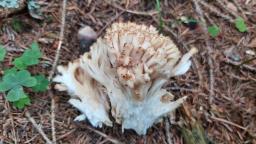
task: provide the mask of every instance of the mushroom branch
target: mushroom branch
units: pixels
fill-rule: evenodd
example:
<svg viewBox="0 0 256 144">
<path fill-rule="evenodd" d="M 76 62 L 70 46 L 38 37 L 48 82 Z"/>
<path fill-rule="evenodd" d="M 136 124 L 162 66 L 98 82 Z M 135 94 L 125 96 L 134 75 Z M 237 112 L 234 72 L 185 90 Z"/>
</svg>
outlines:
<svg viewBox="0 0 256 144">
<path fill-rule="evenodd" d="M 158 33 L 155 27 L 135 24 L 136 23 L 114 23 L 111 27 L 107 29 L 104 37 L 100 38 L 91 46 L 90 51 L 85 53 L 78 59 L 70 63 L 66 66 L 58 66 L 58 74 L 53 80 L 58 83 L 55 88 L 60 91 L 68 91 L 71 96 L 69 102 L 82 113 L 74 119 L 79 121 L 87 119 L 95 127 L 100 127 L 104 124 L 111 127 L 113 123 L 110 119 L 110 113 L 115 120 L 115 122 L 122 125 L 122 132 L 125 129 L 132 129 L 141 135 L 146 134 L 148 128 L 165 116 L 176 109 L 185 101 L 186 97 L 182 97 L 174 101 L 174 96 L 162 87 L 168 81 L 170 77 L 181 75 L 188 71 L 191 64 L 190 58 L 198 51 L 193 47 L 189 52 L 182 56 L 177 47 L 171 39 Z"/>
</svg>

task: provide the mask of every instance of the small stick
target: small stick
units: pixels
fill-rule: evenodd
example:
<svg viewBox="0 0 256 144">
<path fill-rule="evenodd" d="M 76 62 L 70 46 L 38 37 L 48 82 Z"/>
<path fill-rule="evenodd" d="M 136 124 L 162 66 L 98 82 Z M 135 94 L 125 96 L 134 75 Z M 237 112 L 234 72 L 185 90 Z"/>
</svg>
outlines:
<svg viewBox="0 0 256 144">
<path fill-rule="evenodd" d="M 58 137 L 57 140 L 63 139 L 64 138 L 76 131 L 76 129 L 74 129 Z"/>
<path fill-rule="evenodd" d="M 115 144 L 125 144 L 117 140 L 112 138 L 104 133 L 90 127 L 86 125 L 82 126 L 85 127 L 85 128 L 90 130 L 105 138 L 109 141 Z"/>
<path fill-rule="evenodd" d="M 67 0 L 63 0 L 62 7 L 61 24 L 59 40 L 58 46 L 57 48 L 55 57 L 51 72 L 50 73 L 48 79 L 50 81 L 52 80 L 54 73 L 56 69 L 57 65 L 60 55 L 61 47 L 63 42 L 64 36 L 65 21 L 66 15 L 66 10 Z M 55 122 L 55 103 L 52 92 L 50 92 L 51 96 L 51 121 L 52 135 L 53 143 L 56 144 L 56 139 Z"/>
<path fill-rule="evenodd" d="M 203 30 L 205 35 L 207 52 L 208 56 L 208 58 L 209 72 L 210 77 L 209 80 L 209 87 L 210 91 L 209 98 L 209 103 L 211 104 L 213 99 L 214 93 L 214 81 L 215 83 L 214 74 L 213 67 L 214 67 L 212 58 L 211 56 L 212 52 L 212 48 L 210 46 L 208 36 L 208 32 L 206 24 L 206 20 L 204 18 L 203 12 L 200 6 L 199 5 L 197 0 L 192 0 L 193 4 L 194 2 L 196 12 L 197 12 L 200 18 L 203 23 L 202 26 L 203 26 Z"/>
<path fill-rule="evenodd" d="M 119 17 L 126 11 L 123 11 L 119 13 L 108 22 L 98 33 L 97 36 L 98 34 L 98 38 L 106 28 L 111 24 Z"/>
<path fill-rule="evenodd" d="M 217 0 L 217 3 L 219 3 L 219 6 L 223 8 L 225 10 L 230 13 L 235 17 L 239 17 L 239 15 L 235 12 L 232 10 L 228 9 L 228 8 L 225 3 L 221 0 Z"/>
<path fill-rule="evenodd" d="M 220 118 L 214 117 L 216 116 L 211 116 L 212 119 L 215 120 L 228 124 L 234 126 L 243 130 L 247 131 L 247 128 L 241 126 L 237 124 L 227 120 Z"/>
<path fill-rule="evenodd" d="M 219 16 L 227 20 L 231 23 L 235 22 L 234 21 L 233 18 L 220 12 L 221 11 L 217 10 L 218 9 L 208 4 L 204 1 L 203 0 L 199 0 L 199 3 L 210 10 L 211 11 L 218 15 Z"/>
<path fill-rule="evenodd" d="M 8 103 L 6 99 L 5 99 L 7 103 L 6 102 L 8 111 L 10 114 L 9 114 L 11 121 L 12 128 L 12 132 L 14 139 L 14 144 L 15 144 L 19 143 L 17 141 L 17 136 L 15 130 L 14 122 L 12 112 L 11 114 L 11 109 L 9 103 L 9 101 Z M 3 93 L 4 97 L 6 97 L 5 93 Z"/>
<path fill-rule="evenodd" d="M 43 137 L 47 144 L 54 144 L 52 142 L 46 135 L 42 129 L 36 122 L 34 119 L 34 117 L 33 119 L 28 111 L 27 112 L 26 110 L 25 115 L 32 124 L 36 129 L 42 137 Z"/>
<path fill-rule="evenodd" d="M 53 144 L 56 144 L 57 138 L 56 140 L 56 136 L 55 121 L 55 100 L 51 90 L 48 92 L 50 93 L 51 101 L 51 121 L 52 135 Z"/>
<path fill-rule="evenodd" d="M 166 136 L 166 140 L 168 144 L 173 144 L 172 138 L 171 140 L 172 135 L 169 130 L 170 129 L 170 125 L 168 120 L 166 117 L 164 121 L 165 121 L 165 128 Z"/>
<path fill-rule="evenodd" d="M 245 64 L 238 62 L 233 61 L 229 59 L 227 59 L 226 58 L 225 63 L 240 67 L 241 67 L 252 72 L 256 72 L 256 68 L 248 65 L 246 64 Z"/>
<path fill-rule="evenodd" d="M 105 1 L 105 2 L 114 7 L 123 11 L 134 14 L 139 15 L 148 16 L 152 16 L 156 14 L 158 14 L 158 12 L 156 11 L 140 12 L 142 11 L 135 11 L 127 9 L 124 8 L 116 4 L 110 2 L 106 0 Z"/>
<path fill-rule="evenodd" d="M 51 82 L 54 73 L 57 66 L 58 61 L 60 56 L 61 47 L 63 42 L 64 36 L 65 21 L 66 13 L 66 6 L 67 0 L 63 0 L 62 9 L 61 26 L 59 40 L 58 46 L 57 48 L 55 57 L 51 72 L 50 73 L 48 78 Z"/>
<path fill-rule="evenodd" d="M 238 9 L 241 13 L 241 14 L 243 17 L 243 18 L 247 20 L 246 14 L 245 13 L 242 8 L 237 1 L 238 0 L 232 0 L 234 4 Z"/>
</svg>

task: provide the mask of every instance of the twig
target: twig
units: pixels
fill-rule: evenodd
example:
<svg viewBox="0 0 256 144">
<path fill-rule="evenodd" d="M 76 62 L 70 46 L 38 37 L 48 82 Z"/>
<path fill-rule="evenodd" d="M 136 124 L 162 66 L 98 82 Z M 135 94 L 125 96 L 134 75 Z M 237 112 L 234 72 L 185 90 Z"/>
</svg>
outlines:
<svg viewBox="0 0 256 144">
<path fill-rule="evenodd" d="M 90 127 L 86 125 L 81 126 L 84 127 L 85 127 L 85 128 L 90 130 L 105 138 L 109 141 L 115 144 L 125 144 L 117 140 L 112 138 L 104 133 Z"/>
<path fill-rule="evenodd" d="M 33 119 L 28 111 L 27 112 L 26 110 L 25 115 L 32 124 L 36 129 L 42 137 L 43 137 L 47 144 L 54 144 L 52 142 L 46 135 L 39 125 L 37 125 L 36 120 L 35 122 L 34 117 Z"/>
<path fill-rule="evenodd" d="M 165 118 L 165 128 L 166 136 L 166 140 L 168 144 L 173 144 L 173 142 L 171 138 L 172 135 L 169 130 L 170 129 L 170 125 L 168 120 L 169 119 Z"/>
<path fill-rule="evenodd" d="M 126 12 L 138 15 L 148 16 L 152 16 L 158 14 L 158 12 L 156 11 L 140 12 L 142 11 L 135 11 L 127 9 L 124 8 L 112 2 L 110 2 L 107 0 L 104 1 L 115 8 L 119 9 L 123 11 L 127 11 Z"/>
<path fill-rule="evenodd" d="M 217 15 L 227 20 L 231 23 L 235 22 L 234 21 L 233 18 L 220 12 L 221 11 L 217 10 L 218 9 L 208 4 L 204 1 L 203 0 L 199 0 L 199 3 L 210 10 L 211 11 L 215 13 Z M 198 1 L 197 2 L 198 4 Z"/>
<path fill-rule="evenodd" d="M 241 126 L 230 121 L 224 119 L 218 118 L 214 116 L 211 116 L 212 119 L 215 120 L 228 124 L 239 128 L 243 130 L 247 131 L 247 128 Z"/>
<path fill-rule="evenodd" d="M 246 64 L 245 64 L 238 62 L 233 61 L 229 59 L 227 59 L 226 58 L 225 63 L 233 65 L 239 67 L 243 68 L 252 72 L 256 72 L 256 68 L 248 65 Z"/>
<path fill-rule="evenodd" d="M 230 13 L 235 17 L 239 17 L 239 15 L 235 12 L 232 10 L 228 9 L 228 8 L 224 2 L 222 1 L 224 0 L 217 0 L 217 3 L 219 3 L 219 6 L 223 8 L 225 10 Z"/>
<path fill-rule="evenodd" d="M 58 137 L 57 140 L 63 139 L 64 138 L 76 131 L 76 129 L 72 129 L 72 130 Z"/>
<path fill-rule="evenodd" d="M 14 139 L 14 144 L 15 144 L 19 143 L 17 141 L 17 136 L 15 130 L 14 121 L 13 120 L 13 116 L 11 112 L 11 107 L 10 109 L 9 101 L 8 103 L 6 99 L 5 99 L 7 103 L 7 107 L 8 111 L 10 114 L 9 114 L 11 121 L 12 128 L 12 132 Z M 6 97 L 5 93 L 3 93 L 4 97 Z"/>
<path fill-rule="evenodd" d="M 66 10 L 67 0 L 63 0 L 62 7 L 61 24 L 59 40 L 58 46 L 57 48 L 55 57 L 51 72 L 50 73 L 48 78 L 50 82 L 52 80 L 55 70 L 57 66 L 58 61 L 60 56 L 61 47 L 63 42 L 64 36 L 65 20 L 66 14 Z M 55 122 L 55 101 L 52 93 L 50 90 L 51 98 L 51 123 L 52 135 L 53 143 L 56 144 L 56 139 Z"/>
<path fill-rule="evenodd" d="M 214 93 L 214 81 L 215 83 L 213 68 L 213 61 L 211 56 L 212 52 L 212 49 L 210 47 L 208 36 L 207 28 L 206 23 L 206 19 L 205 21 L 204 16 L 201 8 L 198 3 L 198 0 L 192 0 L 192 2 L 193 2 L 195 6 L 195 10 L 198 14 L 203 24 L 202 24 L 205 36 L 205 40 L 207 51 L 208 58 L 207 59 L 209 67 L 209 77 L 210 75 L 209 82 L 209 92 L 210 90 L 209 99 L 209 103 L 211 104 L 213 99 Z"/>
<path fill-rule="evenodd" d="M 126 11 L 123 11 L 119 13 L 108 22 L 98 33 L 98 35 L 97 33 L 98 37 L 102 34 L 102 33 L 109 25 L 113 23 L 113 21 L 114 21 L 124 13 Z"/>
<path fill-rule="evenodd" d="M 51 90 L 49 90 L 49 92 L 51 99 L 51 122 L 52 136 L 53 144 L 56 144 L 57 139 L 56 138 L 55 122 L 55 101 L 54 96 Z"/>
<path fill-rule="evenodd" d="M 67 0 L 63 0 L 62 9 L 62 16 L 60 33 L 58 46 L 57 48 L 55 57 L 51 72 L 50 73 L 48 78 L 51 82 L 54 73 L 57 66 L 58 61 L 59 59 L 61 47 L 63 42 L 64 34 L 65 23 L 66 11 L 66 6 Z"/>
<path fill-rule="evenodd" d="M 241 13 L 242 17 L 247 20 L 246 14 L 245 13 L 242 8 L 236 0 L 232 0 L 234 4 L 238 9 Z"/>
</svg>

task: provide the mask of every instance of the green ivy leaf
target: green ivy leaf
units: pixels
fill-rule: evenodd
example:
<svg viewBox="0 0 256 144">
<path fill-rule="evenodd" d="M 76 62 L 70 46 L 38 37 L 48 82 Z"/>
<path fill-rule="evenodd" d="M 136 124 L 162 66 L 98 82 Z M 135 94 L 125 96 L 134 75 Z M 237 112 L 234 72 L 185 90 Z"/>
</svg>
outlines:
<svg viewBox="0 0 256 144">
<path fill-rule="evenodd" d="M 32 87 L 32 90 L 35 92 L 42 92 L 46 90 L 49 84 L 49 82 L 45 76 L 40 74 L 41 75 L 33 76 L 36 78 L 37 82 L 37 84 L 36 85 Z"/>
<path fill-rule="evenodd" d="M 40 59 L 42 55 L 40 51 L 38 43 L 34 42 L 33 42 L 30 47 L 30 49 L 25 50 L 25 51 L 22 56 L 15 59 L 13 63 L 18 69 L 25 69 L 29 66 L 38 64 L 39 62 L 39 57 Z"/>
<path fill-rule="evenodd" d="M 17 87 L 11 89 L 8 93 L 6 97 L 7 100 L 11 102 L 14 102 L 19 100 L 20 99 L 27 97 L 27 96 L 24 92 L 22 87 L 21 86 L 17 86 Z"/>
<path fill-rule="evenodd" d="M 0 83 L 0 92 L 4 92 L 15 87 L 22 86 L 28 87 L 32 87 L 36 85 L 37 82 L 35 78 L 30 76 L 32 75 L 26 70 L 22 70 L 17 72 L 11 73 L 10 73 L 6 75 L 3 76 L 3 80 Z"/>
<path fill-rule="evenodd" d="M 6 53 L 6 49 L 0 44 L 0 61 L 3 61 L 5 57 Z"/>
<path fill-rule="evenodd" d="M 210 36 L 215 37 L 219 35 L 220 31 L 219 27 L 217 25 L 213 25 L 209 27 L 208 26 L 208 31 L 210 35 Z"/>
<path fill-rule="evenodd" d="M 18 108 L 18 109 L 22 109 L 23 108 L 27 105 L 31 104 L 31 102 L 29 98 L 30 97 L 27 97 L 20 99 L 17 101 L 13 102 L 14 106 Z"/>
<path fill-rule="evenodd" d="M 237 19 L 236 17 L 235 24 L 236 28 L 241 32 L 245 32 L 248 31 L 245 21 L 244 22 L 243 18 L 239 17 Z"/>
</svg>

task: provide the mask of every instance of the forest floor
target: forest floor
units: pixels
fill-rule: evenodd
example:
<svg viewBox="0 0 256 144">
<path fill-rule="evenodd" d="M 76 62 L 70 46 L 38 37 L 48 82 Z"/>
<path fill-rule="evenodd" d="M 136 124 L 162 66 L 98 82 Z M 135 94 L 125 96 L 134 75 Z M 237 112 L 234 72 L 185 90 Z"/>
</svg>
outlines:
<svg viewBox="0 0 256 144">
<path fill-rule="evenodd" d="M 187 0 L 160 0 L 160 8 L 155 1 L 143 0 L 125 0 L 112 2 L 99 0 L 69 0 L 67 4 L 65 17 L 64 38 L 58 64 L 65 64 L 79 57 L 79 41 L 77 37 L 78 30 L 85 25 L 89 25 L 98 33 L 99 37 L 103 36 L 106 28 L 115 22 L 135 22 L 139 24 L 152 25 L 158 28 L 161 33 L 172 38 L 184 54 L 194 45 L 199 51 L 193 58 L 192 68 L 183 76 L 172 78 L 165 87 L 177 97 L 188 96 L 189 98 L 182 107 L 177 110 L 173 119 L 167 119 L 149 129 L 146 136 L 140 136 L 131 130 L 126 130 L 122 134 L 120 124 L 113 127 L 94 128 L 87 122 L 74 122 L 73 119 L 80 113 L 67 102 L 70 96 L 65 92 L 58 92 L 53 89 L 54 82 L 47 92 L 40 93 L 28 92 L 32 99 L 31 104 L 22 110 L 17 109 L 5 99 L 4 94 L 0 93 L 0 143 L 30 143 L 35 144 L 46 143 L 42 133 L 39 133 L 35 126 L 39 127 L 50 141 L 59 143 L 90 144 L 116 143 L 139 144 L 184 144 L 186 135 L 191 140 L 196 139 L 194 143 L 211 143 L 234 144 L 249 144 L 256 143 L 256 25 L 256 0 L 208 1 Z M 41 21 L 31 17 L 26 9 L 11 15 L 0 20 L 0 43 L 7 49 L 8 53 L 3 65 L 5 67 L 11 65 L 11 60 L 19 55 L 34 41 L 38 42 L 43 55 L 40 64 L 29 69 L 32 73 L 42 73 L 48 76 L 51 71 L 59 42 L 62 14 L 62 0 L 56 0 L 48 1 L 42 0 L 43 4 L 41 8 L 44 17 Z M 247 26 L 247 32 L 239 32 L 235 25 L 235 20 L 239 17 L 243 18 Z M 210 25 L 217 25 L 221 32 L 215 37 L 211 37 L 207 30 Z M 14 20 L 22 27 L 16 31 Z M 31 124 L 31 119 L 36 120 L 36 125 Z M 182 19 L 189 18 L 188 24 Z M 189 131 L 193 131 L 190 138 Z M 207 137 L 203 141 L 201 137 Z"/>
</svg>

